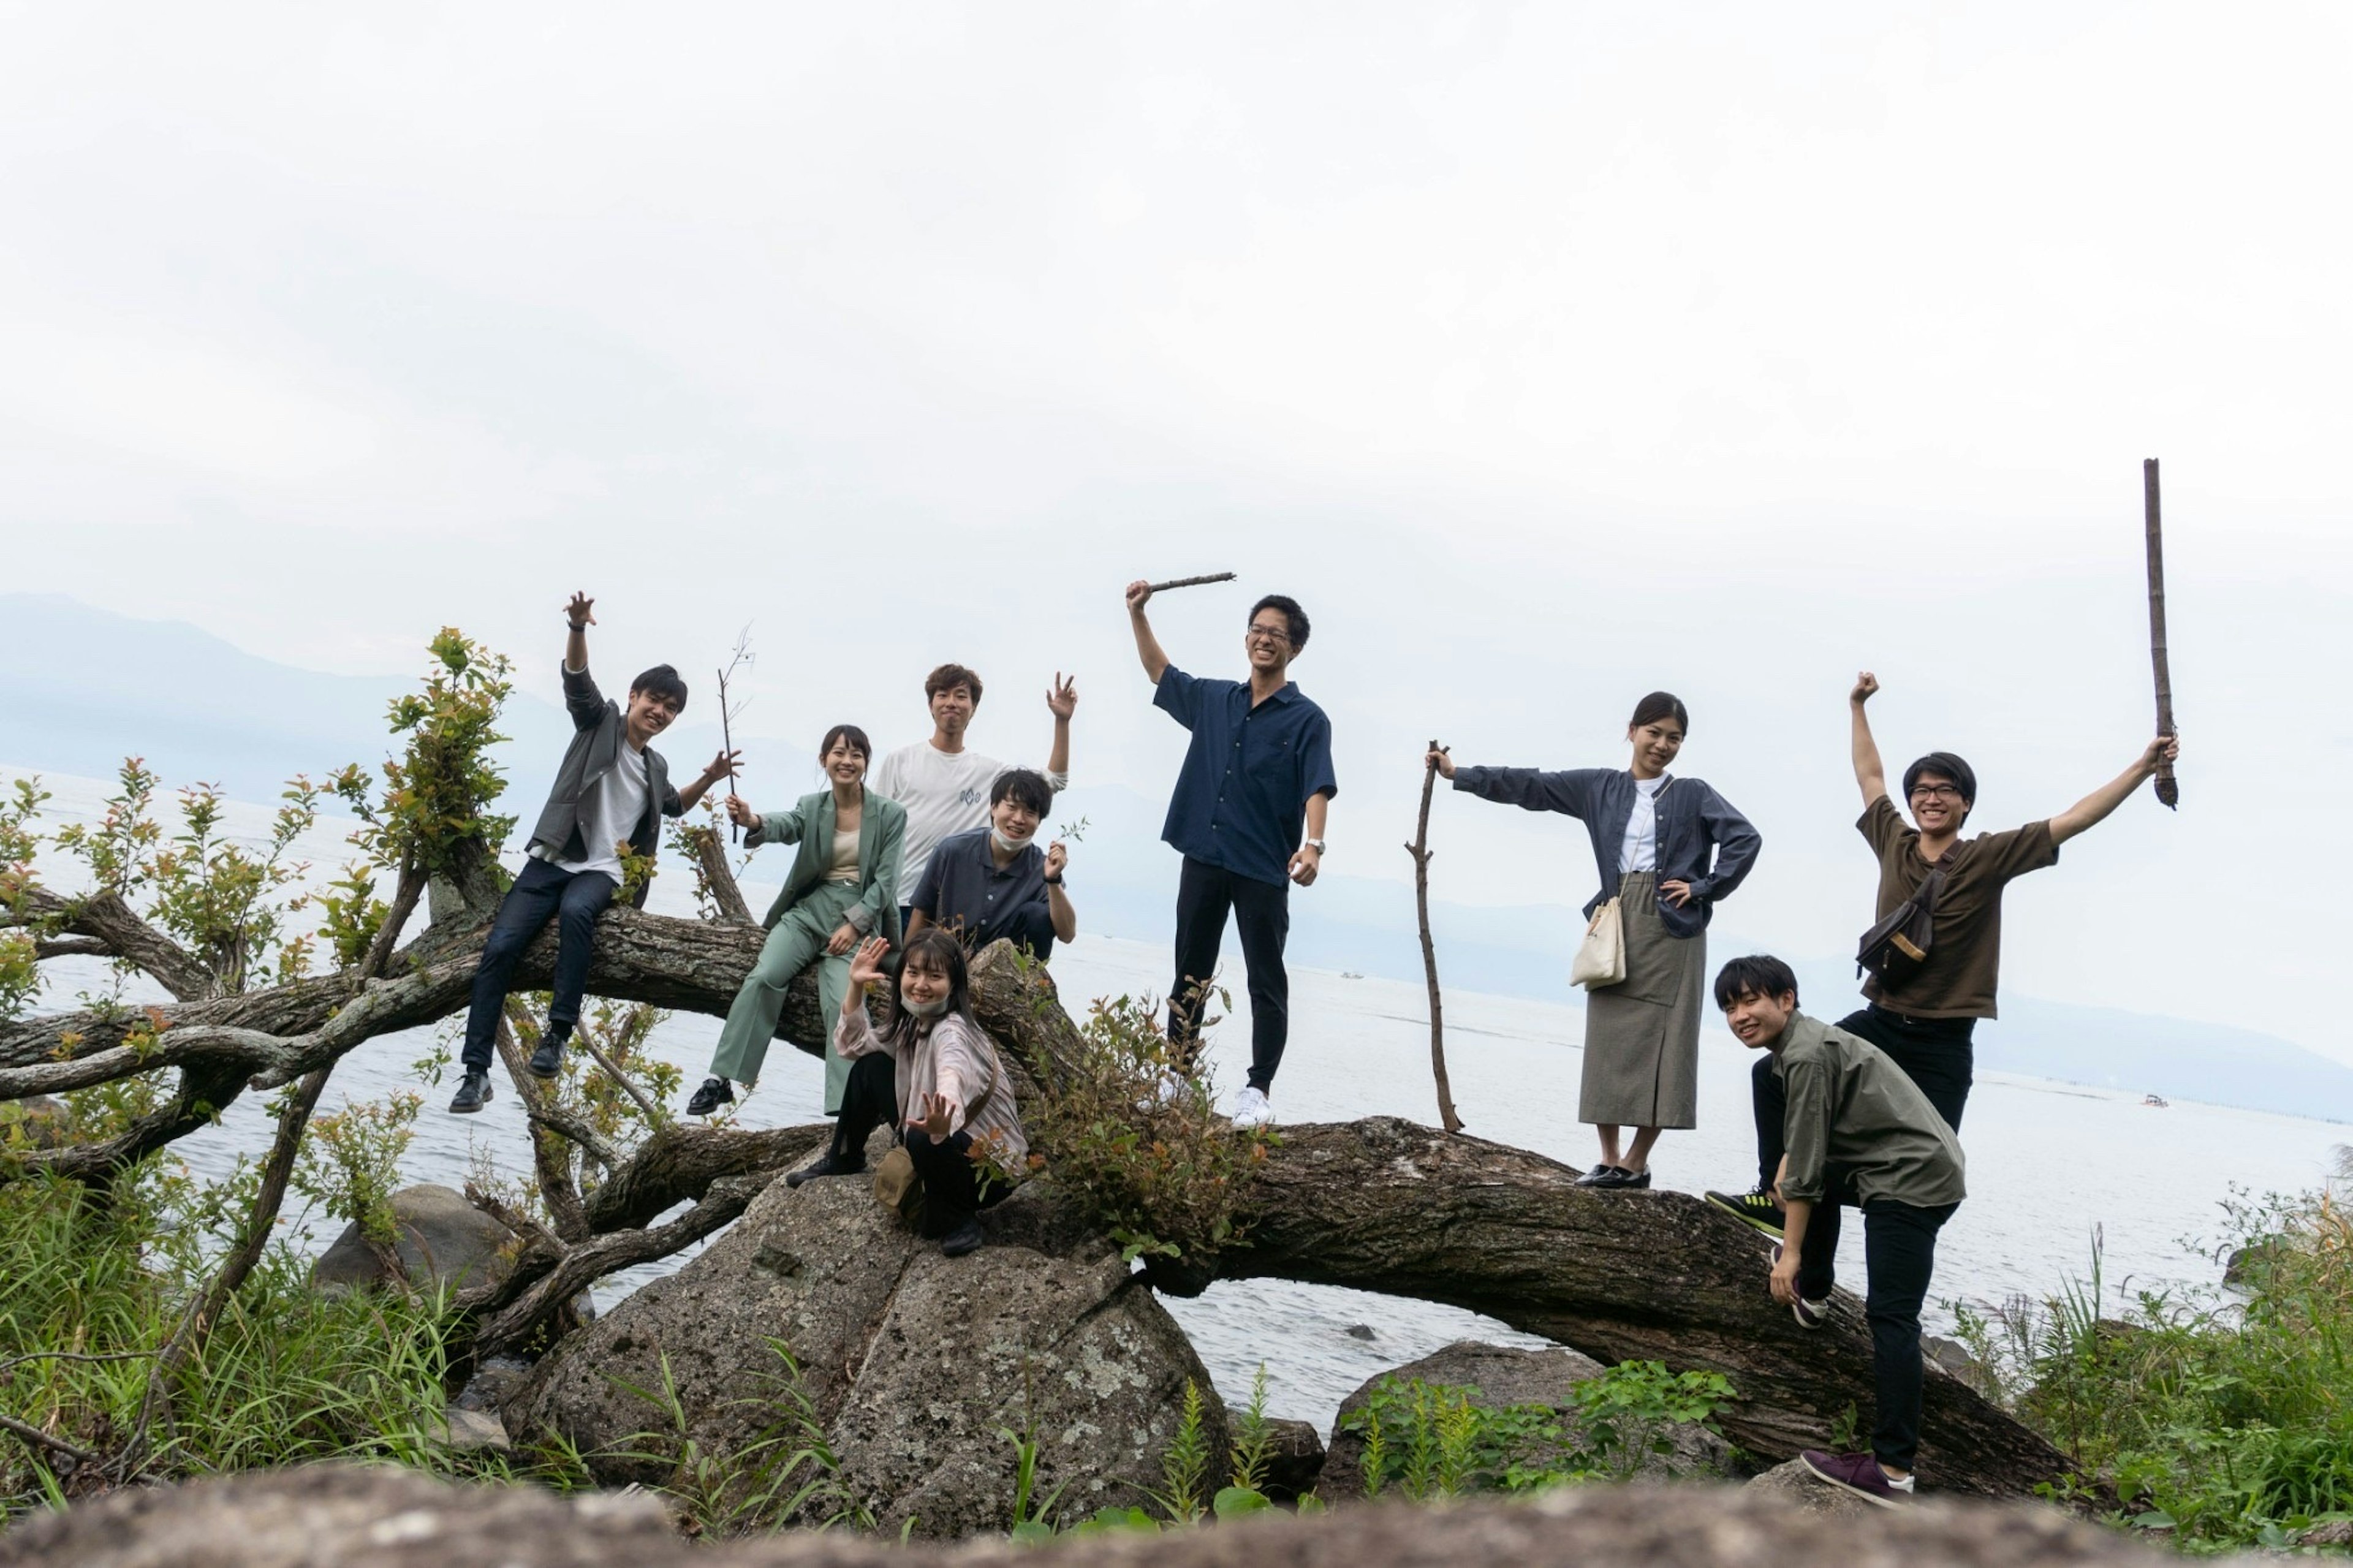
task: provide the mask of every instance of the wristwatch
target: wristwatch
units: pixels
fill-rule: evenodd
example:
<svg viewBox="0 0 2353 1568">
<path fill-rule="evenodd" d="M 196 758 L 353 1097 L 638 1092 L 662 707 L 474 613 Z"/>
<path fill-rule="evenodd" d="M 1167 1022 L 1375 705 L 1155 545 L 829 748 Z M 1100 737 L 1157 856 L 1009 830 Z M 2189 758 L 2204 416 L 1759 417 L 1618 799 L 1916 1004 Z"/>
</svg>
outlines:
<svg viewBox="0 0 2353 1568">
<path fill-rule="evenodd" d="M 1309 838 L 1304 841 L 1304 847 L 1314 850 L 1320 856 L 1327 852 L 1327 845 L 1325 840 L 1318 838 Z"/>
</svg>

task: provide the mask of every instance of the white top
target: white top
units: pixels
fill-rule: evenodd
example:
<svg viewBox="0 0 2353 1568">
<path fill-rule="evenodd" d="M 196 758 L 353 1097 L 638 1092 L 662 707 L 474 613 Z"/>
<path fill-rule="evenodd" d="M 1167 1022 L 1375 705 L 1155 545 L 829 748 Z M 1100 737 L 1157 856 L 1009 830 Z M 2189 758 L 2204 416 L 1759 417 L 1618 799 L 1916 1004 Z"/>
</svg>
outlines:
<svg viewBox="0 0 2353 1568">
<path fill-rule="evenodd" d="M 597 871 L 610 877 L 617 885 L 624 878 L 617 844 L 628 840 L 644 814 L 649 792 L 647 763 L 643 753 L 622 740 L 615 765 L 598 780 L 581 816 L 581 830 L 586 852 L 585 858 L 577 861 L 551 857 L 553 863 L 570 872 Z"/>
<path fill-rule="evenodd" d="M 912 896 L 938 845 L 947 837 L 987 825 L 989 787 L 1008 764 L 968 750 L 955 753 L 942 752 L 927 739 L 886 753 L 866 782 L 872 792 L 901 805 L 906 812 L 902 860 L 897 885 L 902 900 Z M 1068 785 L 1067 773 L 1044 773 L 1050 787 L 1058 793 Z"/>
<path fill-rule="evenodd" d="M 1636 780 L 1637 797 L 1631 810 L 1620 858 L 1620 874 L 1639 871 L 1655 872 L 1657 866 L 1656 821 L 1655 797 L 1666 780 L 1664 776 L 1647 780 Z"/>
</svg>

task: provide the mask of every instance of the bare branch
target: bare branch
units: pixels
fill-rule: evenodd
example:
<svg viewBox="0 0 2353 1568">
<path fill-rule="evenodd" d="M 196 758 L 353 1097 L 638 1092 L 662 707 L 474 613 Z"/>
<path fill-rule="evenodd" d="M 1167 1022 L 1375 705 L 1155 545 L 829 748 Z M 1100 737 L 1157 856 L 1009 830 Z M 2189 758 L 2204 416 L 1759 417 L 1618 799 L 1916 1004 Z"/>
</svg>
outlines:
<svg viewBox="0 0 2353 1568">
<path fill-rule="evenodd" d="M 757 1131 L 672 1122 L 659 1129 L 587 1198 L 587 1215 L 591 1229 L 599 1233 L 643 1226 L 682 1201 L 700 1200 L 716 1182 L 733 1176 L 773 1173 L 798 1162 L 830 1138 L 830 1123 L 806 1124 Z"/>
<path fill-rule="evenodd" d="M 693 849 L 699 879 L 724 920 L 745 925 L 756 924 L 728 860 L 725 847 L 715 828 L 706 826 L 696 826 L 684 830 L 684 837 Z"/>
<path fill-rule="evenodd" d="M 97 1454 L 62 1438 L 55 1436 L 13 1416 L 0 1415 L 0 1426 L 32 1443 L 73 1459 L 79 1464 L 90 1463 L 100 1458 Z"/>
<path fill-rule="evenodd" d="M 37 960 L 73 956 L 117 957 L 116 950 L 102 939 L 92 937 L 64 937 L 53 939 L 37 939 L 35 942 L 35 955 Z"/>
<path fill-rule="evenodd" d="M 427 879 L 412 854 L 402 865 L 394 897 L 385 919 L 358 965 L 358 977 L 364 980 L 383 974 L 402 932 L 425 889 Z"/>
<path fill-rule="evenodd" d="M 146 1049 L 119 1047 L 73 1059 L 39 1066 L 0 1069 L 0 1101 L 65 1092 L 153 1070 L 197 1063 L 247 1074 L 291 1066 L 300 1060 L 301 1044 L 255 1030 L 199 1026 L 185 1029 L 167 1029 Z"/>
<path fill-rule="evenodd" d="M 69 899 L 38 887 L 25 889 L 20 907 L 7 924 L 44 923 L 59 935 L 80 938 L 103 945 L 96 950 L 104 955 L 122 958 L 158 982 L 178 1000 L 193 1001 L 218 994 L 217 978 L 202 961 L 137 915 L 119 895 L 110 890 Z M 90 952 L 84 947 L 40 956 L 60 956 Z"/>
<path fill-rule="evenodd" d="M 535 1177 L 559 1234 L 567 1241 L 580 1239 L 589 1231 L 569 1151 L 555 1139 L 535 1130 L 531 1141 Z M 528 1071 L 512 1021 L 522 1012 L 519 1005 L 510 998 L 499 1019 L 494 1038 L 496 1048 L 531 1121 L 561 1134 L 554 1120 L 573 1121 L 554 1104 L 547 1086 Z"/>
</svg>

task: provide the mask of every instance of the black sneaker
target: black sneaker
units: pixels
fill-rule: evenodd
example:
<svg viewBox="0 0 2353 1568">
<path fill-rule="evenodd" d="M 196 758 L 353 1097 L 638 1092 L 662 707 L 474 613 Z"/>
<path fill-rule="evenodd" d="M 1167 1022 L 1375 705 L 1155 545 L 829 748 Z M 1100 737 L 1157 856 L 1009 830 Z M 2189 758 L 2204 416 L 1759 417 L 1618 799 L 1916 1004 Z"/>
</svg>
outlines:
<svg viewBox="0 0 2353 1568">
<path fill-rule="evenodd" d="M 1758 1188 L 1738 1195 L 1708 1190 L 1704 1195 L 1706 1203 L 1749 1225 L 1763 1234 L 1778 1241 L 1783 1237 L 1785 1212 L 1767 1189 Z"/>
<path fill-rule="evenodd" d="M 466 1071 L 448 1110 L 453 1113 L 472 1113 L 480 1111 L 494 1096 L 487 1071 Z"/>
<path fill-rule="evenodd" d="M 734 1099 L 729 1080 L 715 1077 L 706 1079 L 691 1098 L 686 1107 L 686 1114 L 690 1116 L 707 1116 L 723 1104 L 732 1104 Z"/>
<path fill-rule="evenodd" d="M 791 1173 L 786 1177 L 787 1187 L 797 1188 L 811 1179 L 862 1173 L 867 1168 L 862 1154 L 844 1154 L 829 1150 L 812 1164 Z"/>
<path fill-rule="evenodd" d="M 976 1218 L 967 1217 L 945 1235 L 940 1242 L 940 1250 L 944 1257 L 953 1258 L 967 1255 L 984 1245 L 986 1238 L 985 1233 Z"/>
<path fill-rule="evenodd" d="M 533 1076 L 544 1079 L 553 1079 L 560 1074 L 564 1052 L 571 1033 L 570 1026 L 551 1024 L 542 1035 L 539 1044 L 529 1059 L 528 1069 Z"/>
</svg>

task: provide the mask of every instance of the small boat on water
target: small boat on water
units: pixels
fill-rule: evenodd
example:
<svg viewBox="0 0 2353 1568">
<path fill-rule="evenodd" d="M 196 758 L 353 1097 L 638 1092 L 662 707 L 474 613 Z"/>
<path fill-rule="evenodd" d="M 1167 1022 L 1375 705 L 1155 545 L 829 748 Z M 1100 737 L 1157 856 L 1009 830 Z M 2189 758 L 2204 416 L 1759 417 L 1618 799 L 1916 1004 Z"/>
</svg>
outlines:
<svg viewBox="0 0 2353 1568">
<path fill-rule="evenodd" d="M 1360 980 L 1365 977 L 1361 973 L 1343 971 L 1340 977 L 1344 979 L 1354 980 Z"/>
<path fill-rule="evenodd" d="M 2142 1106 L 2156 1108 L 2168 1108 L 2168 1100 L 2153 1093 L 2146 1095 L 2141 1102 Z"/>
</svg>

